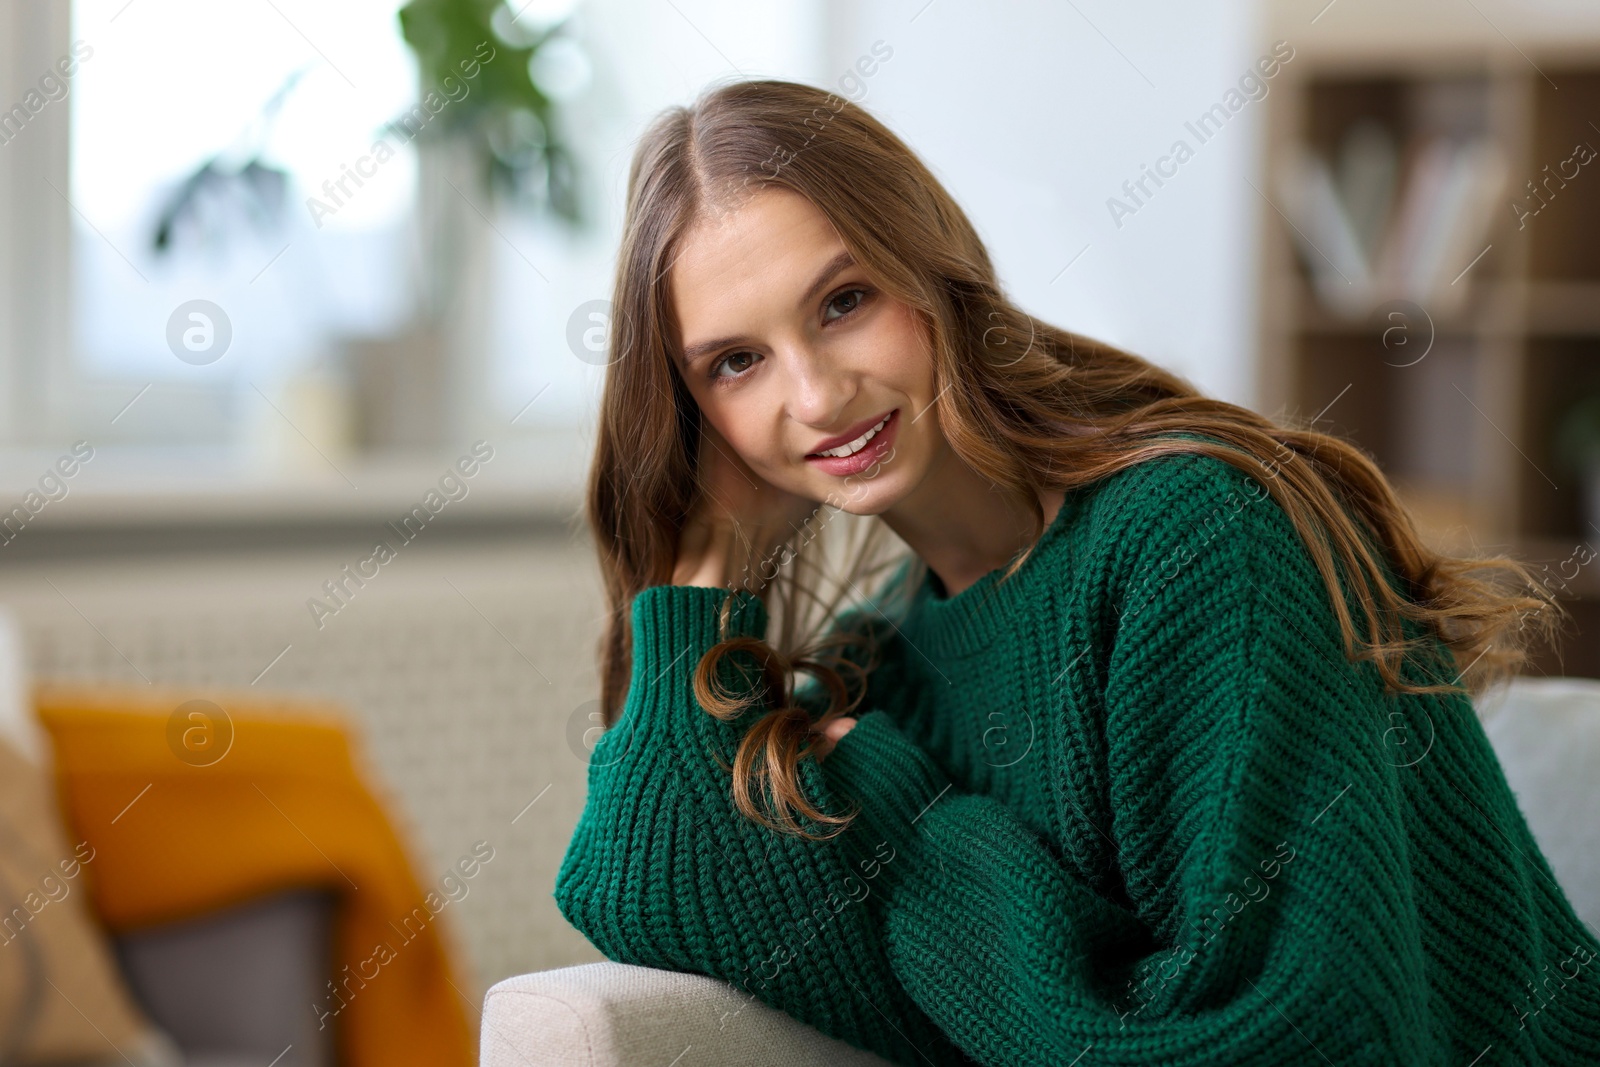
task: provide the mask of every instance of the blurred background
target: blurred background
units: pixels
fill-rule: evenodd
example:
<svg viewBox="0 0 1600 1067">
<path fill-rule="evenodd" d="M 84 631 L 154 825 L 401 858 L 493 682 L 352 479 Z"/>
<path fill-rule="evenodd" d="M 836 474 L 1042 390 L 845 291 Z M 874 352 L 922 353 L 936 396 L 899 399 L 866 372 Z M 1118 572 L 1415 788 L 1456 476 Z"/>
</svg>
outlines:
<svg viewBox="0 0 1600 1067">
<path fill-rule="evenodd" d="M 597 735 L 598 579 L 580 516 L 630 149 L 649 117 L 719 79 L 771 75 L 825 86 L 873 111 L 921 154 L 978 225 L 1012 294 L 1035 315 L 1146 355 L 1215 395 L 1273 415 L 1300 414 L 1368 449 L 1403 492 L 1429 539 L 1456 552 L 1510 552 L 1535 563 L 1583 625 L 1540 659 L 1541 673 L 1600 677 L 1600 578 L 1600 322 L 1600 10 L 1580 0 L 1238 0 L 1209 4 L 794 0 L 758 5 L 692 0 L 0 0 L 0 601 L 5 609 L 1 729 L 49 796 L 15 797 L 8 850 L 24 811 L 59 813 L 55 835 L 0 862 L 7 947 L 60 923 L 46 953 L 0 952 L 0 1063 L 82 1045 L 117 1060 L 253 1048 L 288 1064 L 405 1062 L 404 1017 L 434 1020 L 436 1064 L 474 1034 L 484 988 L 507 976 L 601 958 L 557 913 L 550 887 L 583 800 L 588 753 Z M 69 966 L 130 1035 L 73 1036 L 66 978 Z M 397 928 L 418 894 L 432 894 L 420 947 L 394 934 L 395 962 L 374 962 L 362 922 Z M 267 970 L 315 991 L 279 1006 L 258 982 Z M 413 970 L 410 993 L 383 989 L 389 968 Z M 80 841 L 95 855 L 65 873 Z"/>
</svg>

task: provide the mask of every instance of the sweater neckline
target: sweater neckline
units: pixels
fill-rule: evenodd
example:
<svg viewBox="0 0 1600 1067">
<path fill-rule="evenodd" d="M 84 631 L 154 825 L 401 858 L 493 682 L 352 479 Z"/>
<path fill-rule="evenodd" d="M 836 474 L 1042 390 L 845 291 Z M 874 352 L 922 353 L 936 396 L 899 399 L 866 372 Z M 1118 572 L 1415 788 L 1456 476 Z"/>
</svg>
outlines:
<svg viewBox="0 0 1600 1067">
<path fill-rule="evenodd" d="M 1043 559 L 1050 545 L 1070 526 L 1080 504 L 1084 486 L 1066 491 L 1059 511 L 1038 538 L 1029 557 L 1010 579 L 1001 581 L 1009 563 L 990 571 L 953 596 L 946 596 L 938 576 L 928 567 L 913 599 L 906 620 L 906 628 L 915 632 L 914 642 L 927 655 L 935 657 L 964 655 L 987 647 L 1017 618 L 1016 603 L 1022 587 L 1049 565 Z"/>
</svg>

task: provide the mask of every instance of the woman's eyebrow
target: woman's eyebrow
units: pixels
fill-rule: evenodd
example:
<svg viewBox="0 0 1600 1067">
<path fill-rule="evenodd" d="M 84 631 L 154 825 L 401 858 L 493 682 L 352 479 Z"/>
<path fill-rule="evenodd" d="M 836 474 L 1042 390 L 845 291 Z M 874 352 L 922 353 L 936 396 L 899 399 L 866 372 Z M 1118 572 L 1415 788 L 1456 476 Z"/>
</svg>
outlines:
<svg viewBox="0 0 1600 1067">
<path fill-rule="evenodd" d="M 798 302 L 798 308 L 803 311 L 820 293 L 835 274 L 855 262 L 850 250 L 844 250 L 828 262 L 818 274 L 812 284 Z"/>
<path fill-rule="evenodd" d="M 836 273 L 855 263 L 854 257 L 849 250 L 844 250 L 831 259 L 821 270 L 798 302 L 798 309 L 803 310 L 817 297 Z M 684 349 L 682 360 L 685 367 L 692 365 L 695 360 L 708 353 L 724 347 L 748 342 L 748 338 L 737 336 L 696 343 Z"/>
</svg>

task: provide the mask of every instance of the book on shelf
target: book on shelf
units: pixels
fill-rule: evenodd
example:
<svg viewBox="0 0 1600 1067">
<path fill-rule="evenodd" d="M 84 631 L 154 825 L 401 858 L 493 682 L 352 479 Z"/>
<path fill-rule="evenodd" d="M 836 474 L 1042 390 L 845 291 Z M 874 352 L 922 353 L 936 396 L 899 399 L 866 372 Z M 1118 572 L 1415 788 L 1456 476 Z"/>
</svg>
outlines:
<svg viewBox="0 0 1600 1067">
<path fill-rule="evenodd" d="M 1416 134 L 1402 157 L 1393 144 L 1393 135 L 1374 124 L 1360 124 L 1342 143 L 1337 166 L 1304 146 L 1296 147 L 1278 174 L 1277 189 L 1318 302 L 1341 318 L 1362 319 L 1389 300 L 1406 299 L 1420 305 L 1431 317 L 1450 316 L 1463 308 L 1471 286 L 1464 273 L 1487 248 L 1494 205 L 1507 187 L 1508 170 L 1502 151 L 1484 135 Z"/>
</svg>

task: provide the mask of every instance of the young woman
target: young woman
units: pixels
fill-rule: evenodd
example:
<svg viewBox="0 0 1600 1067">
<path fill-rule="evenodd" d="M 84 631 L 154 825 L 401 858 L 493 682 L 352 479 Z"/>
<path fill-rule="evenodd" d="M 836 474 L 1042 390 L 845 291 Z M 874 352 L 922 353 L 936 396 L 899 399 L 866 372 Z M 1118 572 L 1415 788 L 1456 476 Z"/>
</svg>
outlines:
<svg viewBox="0 0 1600 1067">
<path fill-rule="evenodd" d="M 587 804 L 554 885 L 561 911 L 610 959 L 714 976 L 846 1042 L 904 1064 L 1589 1064 L 1600 1062 L 1600 945 L 1574 914 L 1521 817 L 1469 698 L 1523 663 L 1531 640 L 1552 635 L 1556 606 L 1516 561 L 1454 559 L 1428 550 L 1372 460 L 1341 440 L 1210 398 L 1145 360 L 1033 319 L 1007 299 L 970 221 L 908 147 L 858 106 L 797 83 L 754 81 L 719 86 L 650 126 L 633 159 L 589 509 L 611 611 L 601 650 L 606 733 L 592 753 Z M 832 600 L 818 592 L 823 547 L 851 522 L 893 532 L 911 552 L 884 557 L 881 536 L 849 545 Z M 766 634 L 769 608 L 782 604 L 783 641 Z"/>
</svg>

